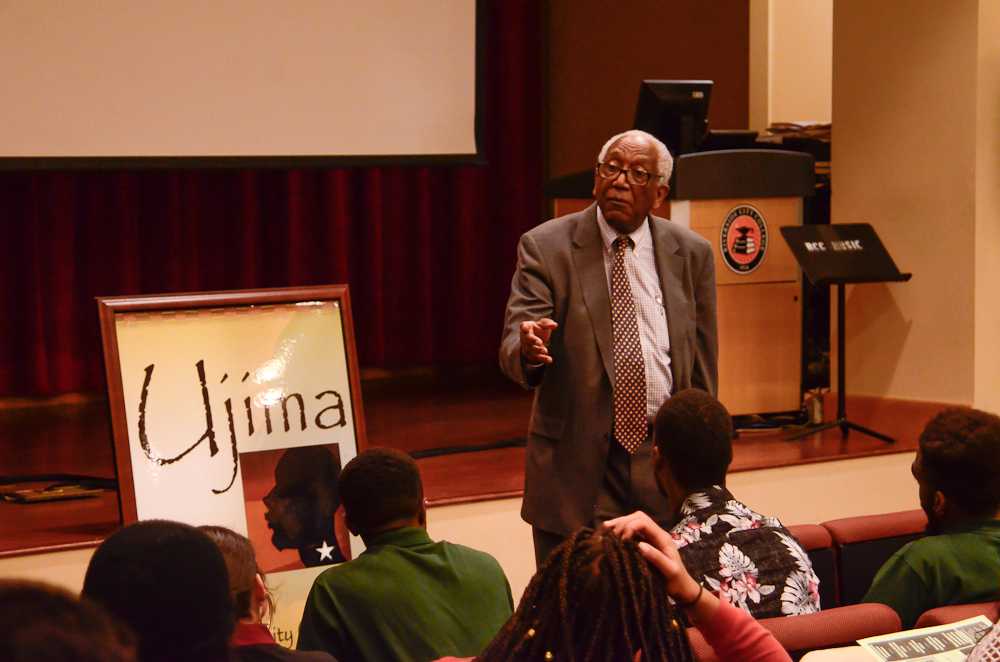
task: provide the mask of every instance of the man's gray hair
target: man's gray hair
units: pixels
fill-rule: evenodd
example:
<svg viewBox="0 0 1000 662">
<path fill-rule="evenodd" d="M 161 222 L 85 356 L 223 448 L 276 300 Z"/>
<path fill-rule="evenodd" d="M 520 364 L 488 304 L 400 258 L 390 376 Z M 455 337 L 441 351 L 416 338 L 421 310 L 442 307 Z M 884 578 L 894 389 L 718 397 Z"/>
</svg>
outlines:
<svg viewBox="0 0 1000 662">
<path fill-rule="evenodd" d="M 642 138 L 651 141 L 656 153 L 659 178 L 659 184 L 666 184 L 671 175 L 673 166 L 673 158 L 664 143 L 651 134 L 642 130 L 632 129 L 613 136 L 605 143 L 598 155 L 598 163 L 604 162 L 610 148 L 621 139 L 628 138 Z"/>
</svg>

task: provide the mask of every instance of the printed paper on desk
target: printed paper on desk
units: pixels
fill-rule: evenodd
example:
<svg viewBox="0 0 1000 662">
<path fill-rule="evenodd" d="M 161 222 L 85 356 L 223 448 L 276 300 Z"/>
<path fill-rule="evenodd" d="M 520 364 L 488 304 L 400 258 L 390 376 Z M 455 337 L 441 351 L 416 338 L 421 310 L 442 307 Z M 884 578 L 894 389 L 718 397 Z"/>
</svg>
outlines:
<svg viewBox="0 0 1000 662">
<path fill-rule="evenodd" d="M 992 628 L 992 621 L 982 615 L 945 625 L 911 630 L 861 639 L 857 641 L 874 659 L 885 662 L 962 662 L 982 636 Z"/>
</svg>

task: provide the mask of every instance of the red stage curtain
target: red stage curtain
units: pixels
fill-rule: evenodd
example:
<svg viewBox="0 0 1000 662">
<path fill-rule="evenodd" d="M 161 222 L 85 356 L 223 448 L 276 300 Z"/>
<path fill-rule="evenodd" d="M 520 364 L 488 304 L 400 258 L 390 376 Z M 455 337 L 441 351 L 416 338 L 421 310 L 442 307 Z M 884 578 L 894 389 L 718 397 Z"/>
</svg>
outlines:
<svg viewBox="0 0 1000 662">
<path fill-rule="evenodd" d="M 495 358 L 518 236 L 542 218 L 542 19 L 534 0 L 483 2 L 488 14 L 484 84 L 486 118 L 483 136 L 488 165 L 412 166 L 330 169 L 199 171 L 0 172 L 0 222 L 3 227 L 0 300 L 0 395 L 46 395 L 103 388 L 104 378 L 95 296 L 249 288 L 348 282 L 351 290 L 359 358 L 363 366 L 389 367 L 493 362 Z"/>
</svg>

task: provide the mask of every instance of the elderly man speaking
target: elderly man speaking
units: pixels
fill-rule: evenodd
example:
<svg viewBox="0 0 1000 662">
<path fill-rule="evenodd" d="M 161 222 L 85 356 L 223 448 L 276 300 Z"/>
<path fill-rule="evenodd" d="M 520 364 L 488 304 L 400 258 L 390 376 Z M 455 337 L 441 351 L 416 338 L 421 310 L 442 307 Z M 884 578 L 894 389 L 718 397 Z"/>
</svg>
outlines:
<svg viewBox="0 0 1000 662">
<path fill-rule="evenodd" d="M 633 130 L 612 137 L 599 152 L 594 180 L 595 203 L 583 211 L 544 222 L 521 237 L 500 350 L 500 365 L 509 378 L 536 392 L 529 428 L 522 518 L 532 525 L 537 564 L 571 531 L 641 509 L 665 525 L 669 510 L 655 483 L 652 471 L 650 421 L 663 401 L 674 392 L 693 386 L 715 394 L 717 390 L 717 336 L 714 262 L 710 244 L 694 232 L 649 213 L 665 201 L 673 161 L 666 147 L 651 134 Z"/>
</svg>

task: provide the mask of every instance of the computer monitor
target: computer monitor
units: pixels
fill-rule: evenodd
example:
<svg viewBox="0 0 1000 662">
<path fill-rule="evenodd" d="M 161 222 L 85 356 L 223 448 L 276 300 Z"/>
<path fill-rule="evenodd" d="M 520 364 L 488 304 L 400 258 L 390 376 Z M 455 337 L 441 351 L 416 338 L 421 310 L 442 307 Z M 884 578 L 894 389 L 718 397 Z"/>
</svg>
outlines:
<svg viewBox="0 0 1000 662">
<path fill-rule="evenodd" d="M 673 156 L 697 151 L 707 132 L 708 121 L 707 116 L 713 80 L 645 80 L 641 83 L 634 124 L 634 128 L 649 132 L 665 143 Z"/>
</svg>

